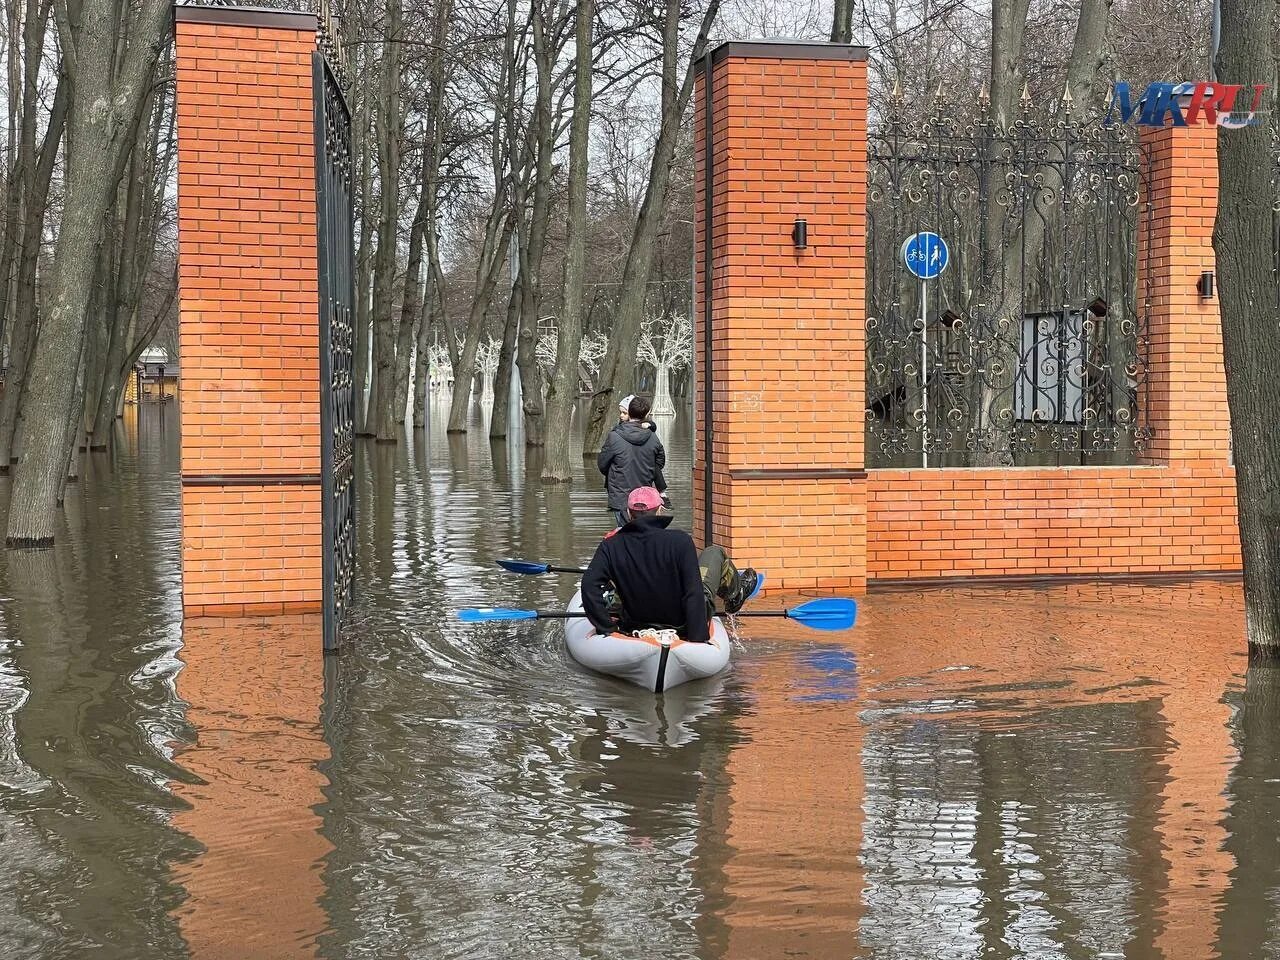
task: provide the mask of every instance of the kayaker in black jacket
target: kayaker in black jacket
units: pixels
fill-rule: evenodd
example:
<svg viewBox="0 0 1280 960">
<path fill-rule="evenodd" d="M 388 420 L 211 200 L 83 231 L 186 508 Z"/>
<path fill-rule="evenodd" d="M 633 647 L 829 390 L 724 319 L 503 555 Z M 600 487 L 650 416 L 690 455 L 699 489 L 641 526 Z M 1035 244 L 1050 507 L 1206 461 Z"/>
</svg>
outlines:
<svg viewBox="0 0 1280 960">
<path fill-rule="evenodd" d="M 739 573 L 720 547 L 711 545 L 699 557 L 689 533 L 669 527 L 673 518 L 662 514 L 662 498 L 655 488 L 645 487 L 631 491 L 627 500 L 629 521 L 606 537 L 597 548 L 581 583 L 584 610 L 597 633 L 630 632 L 647 627 L 674 628 L 690 642 L 707 642 L 710 637 L 709 622 L 715 612 L 714 599 L 720 597 L 727 613 L 736 612 L 754 591 L 758 579 L 754 569 Z M 604 594 L 611 586 L 619 601 L 612 610 Z"/>
<path fill-rule="evenodd" d="M 644 422 L 649 412 L 649 403 L 644 397 L 636 397 L 631 400 L 628 420 L 609 431 L 597 461 L 598 468 L 605 477 L 609 508 L 613 510 L 620 526 L 626 523 L 627 495 L 637 488 L 655 486 L 666 462 L 665 449 L 654 431 L 647 428 Z"/>
</svg>

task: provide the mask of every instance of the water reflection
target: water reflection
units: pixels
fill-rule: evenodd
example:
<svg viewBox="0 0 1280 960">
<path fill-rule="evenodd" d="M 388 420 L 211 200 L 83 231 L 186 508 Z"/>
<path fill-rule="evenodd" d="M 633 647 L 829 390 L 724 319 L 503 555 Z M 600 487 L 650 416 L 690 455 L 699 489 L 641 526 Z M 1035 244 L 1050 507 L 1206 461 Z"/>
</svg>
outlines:
<svg viewBox="0 0 1280 960">
<path fill-rule="evenodd" d="M 199 855 L 174 867 L 174 879 L 186 889 L 186 900 L 175 913 L 191 957 L 315 957 L 315 939 L 328 925 L 320 903 L 324 890 L 320 866 L 332 847 L 321 833 L 321 818 L 312 810 L 323 802 L 325 778 L 320 768 L 330 755 L 319 724 L 325 679 L 320 617 L 304 616 L 257 620 L 200 619 L 184 626 L 183 669 L 178 689 L 196 736 L 177 756 L 187 775 L 172 788 L 186 804 L 173 818 L 173 824 L 202 846 Z"/>
<path fill-rule="evenodd" d="M 1280 896 L 1280 674 L 1244 667 L 1239 586 L 1228 583 L 909 591 L 871 595 L 856 634 L 834 638 L 779 621 L 750 620 L 729 674 L 655 699 L 578 669 L 565 655 L 556 623 L 461 628 L 452 612 L 481 602 L 556 608 L 574 589 L 568 577 L 510 577 L 492 563 L 500 555 L 579 564 L 611 522 L 591 463 L 571 486 L 541 487 L 541 454 L 472 433 L 446 436 L 442 419 L 398 445 L 360 445 L 358 599 L 342 655 L 322 659 L 313 620 L 180 622 L 175 422 L 144 412 L 123 422 L 115 452 L 92 455 L 54 552 L 0 556 L 0 946 L 5 957 L 666 958 L 733 960 L 961 957 L 1280 958 L 1275 904 Z M 688 424 L 662 424 L 678 516 L 689 517 Z"/>
</svg>

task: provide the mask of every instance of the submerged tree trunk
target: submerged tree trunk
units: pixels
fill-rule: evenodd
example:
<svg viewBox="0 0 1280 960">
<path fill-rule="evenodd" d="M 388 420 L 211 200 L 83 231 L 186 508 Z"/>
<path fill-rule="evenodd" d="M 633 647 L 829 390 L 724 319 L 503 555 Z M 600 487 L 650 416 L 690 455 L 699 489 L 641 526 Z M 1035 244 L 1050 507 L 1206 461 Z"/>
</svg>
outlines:
<svg viewBox="0 0 1280 960">
<path fill-rule="evenodd" d="M 413 416 L 412 424 L 416 428 L 421 428 L 427 425 L 430 384 L 430 361 L 429 352 L 431 345 L 431 314 L 434 304 L 434 285 L 428 280 L 423 312 L 418 323 L 415 354 L 416 369 L 414 383 Z"/>
<path fill-rule="evenodd" d="M 1280 404 L 1280 340 L 1276 335 L 1276 319 L 1280 312 L 1280 293 L 1270 260 L 1262 252 L 1273 249 L 1271 206 L 1263 198 L 1275 199 L 1270 131 L 1265 123 L 1243 128 L 1219 130 L 1218 143 L 1220 195 L 1214 234 L 1228 398 L 1234 450 L 1249 654 L 1252 660 L 1280 661 L 1280 433 L 1275 426 L 1275 413 Z M 1261 110 L 1267 117 L 1275 107 L 1275 51 L 1272 43 L 1276 5 L 1247 0 L 1222 0 L 1222 41 L 1216 64 L 1217 75 L 1232 84 L 1268 84 Z"/>
<path fill-rule="evenodd" d="M 420 190 L 418 206 L 410 232 L 407 267 L 404 281 L 400 319 L 397 334 L 396 357 L 396 388 L 394 400 L 394 419 L 397 424 L 404 424 L 408 405 L 411 354 L 416 340 L 422 339 L 418 334 L 423 318 L 420 274 L 421 270 L 426 218 L 431 205 L 427 201 L 426 192 L 430 145 L 423 145 L 424 158 L 419 178 Z"/>
<path fill-rule="evenodd" d="M 382 57 L 377 136 L 379 189 L 381 198 L 374 269 L 373 306 L 373 350 L 372 391 L 367 427 L 379 443 L 394 443 L 396 439 L 394 411 L 395 377 L 395 333 L 393 319 L 394 284 L 399 211 L 400 144 L 401 121 L 400 98 L 400 32 L 401 0 L 386 0 L 387 22 Z"/>
<path fill-rule="evenodd" d="M 22 399 L 25 394 L 26 376 L 39 322 L 36 300 L 36 274 L 39 258 L 41 236 L 53 172 L 64 132 L 69 102 L 70 86 L 64 74 L 60 74 L 45 133 L 38 154 L 35 150 L 34 113 L 32 109 L 31 138 L 22 142 L 23 155 L 20 165 L 24 182 L 21 221 L 21 240 L 10 337 L 10 356 L 3 395 L 0 399 L 0 474 L 8 474 L 15 453 L 14 440 Z M 24 96 L 35 102 L 39 68 L 39 56 L 27 63 Z"/>
<path fill-rule="evenodd" d="M 557 330 L 557 356 L 548 391 L 546 414 L 549 425 L 542 476 L 543 482 L 570 482 L 574 476 L 570 458 L 572 410 L 577 393 L 579 360 L 583 317 L 587 182 L 589 165 L 589 132 L 592 103 L 592 52 L 593 0 L 577 0 L 574 103 L 570 139 L 567 228 L 568 237 L 564 276 L 564 299 Z"/>
<path fill-rule="evenodd" d="M 65 492 L 68 482 L 78 481 L 80 450 L 85 435 L 83 411 L 85 390 L 87 350 L 82 347 L 81 355 L 78 362 L 68 428 L 70 442 L 63 461 L 64 465 L 60 480 L 57 496 L 57 505 L 62 506 L 65 500 Z"/>
<path fill-rule="evenodd" d="M 538 0 L 533 6 L 531 21 L 536 78 L 533 129 L 529 135 L 533 140 L 532 198 L 526 231 L 517 250 L 519 258 L 517 282 L 520 300 L 520 323 L 517 335 L 517 365 L 521 380 L 521 398 L 525 446 L 542 447 L 545 441 L 545 412 L 542 372 L 537 361 L 536 351 L 541 304 L 541 274 L 549 218 L 555 144 L 555 114 L 553 110 L 553 81 L 554 69 L 560 47 L 553 36 L 548 35 L 545 2 Z"/>
<path fill-rule="evenodd" d="M 719 0 L 710 0 L 705 10 L 693 52 L 681 84 L 677 86 L 677 63 L 679 52 L 679 29 L 681 5 L 678 0 L 667 0 L 664 33 L 662 109 L 661 124 L 651 163 L 644 197 L 634 229 L 624 271 L 618 307 L 607 353 L 601 365 L 596 389 L 584 429 L 583 454 L 587 456 L 597 454 L 613 424 L 618 401 L 627 393 L 635 374 L 636 356 L 658 228 L 665 208 L 673 158 L 683 114 L 692 93 L 696 64 L 706 46 L 706 39 L 718 12 Z"/>
<path fill-rule="evenodd" d="M 15 469 L 6 541 L 9 546 L 46 546 L 52 543 L 71 423 L 70 411 L 85 330 L 85 318 L 102 224 L 118 183 L 120 157 L 137 121 L 172 15 L 168 0 L 145 0 L 128 31 L 129 45 L 117 71 L 117 46 L 122 35 L 121 7 L 110 0 L 84 0 L 76 30 L 67 29 L 61 43 L 74 88 L 69 122 L 65 200 L 46 298 L 48 303 L 29 376 L 25 445 Z"/>
<path fill-rule="evenodd" d="M 519 313 L 520 303 L 518 293 L 513 284 L 506 311 L 498 364 L 495 375 L 493 410 L 491 414 L 489 435 L 491 439 L 505 439 L 509 429 L 509 413 L 513 371 L 520 318 Z"/>
<path fill-rule="evenodd" d="M 370 405 L 369 388 L 371 359 L 370 310 L 373 267 L 371 248 L 375 224 L 375 206 L 373 202 L 372 147 L 370 141 L 368 108 L 364 107 L 356 113 L 357 143 L 360 159 L 360 237 L 356 255 L 356 285 L 353 401 L 353 431 L 358 436 L 370 436 L 368 410 Z"/>
<path fill-rule="evenodd" d="M 513 228 L 516 213 L 502 209 L 502 196 L 501 191 L 495 198 L 477 267 L 476 290 L 469 315 L 467 333 L 457 362 L 454 366 L 454 381 L 447 433 L 466 433 L 467 428 L 472 390 L 476 375 L 477 354 L 488 305 L 492 298 L 499 271 L 504 261 L 502 254 Z M 501 233 L 495 236 L 494 229 L 502 224 Z"/>
</svg>

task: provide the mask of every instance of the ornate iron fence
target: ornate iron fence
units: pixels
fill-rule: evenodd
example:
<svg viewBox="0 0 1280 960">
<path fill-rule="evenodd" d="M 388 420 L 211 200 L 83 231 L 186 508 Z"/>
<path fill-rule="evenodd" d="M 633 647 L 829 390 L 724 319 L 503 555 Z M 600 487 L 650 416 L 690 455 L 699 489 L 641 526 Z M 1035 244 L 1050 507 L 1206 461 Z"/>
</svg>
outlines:
<svg viewBox="0 0 1280 960">
<path fill-rule="evenodd" d="M 324 54 L 313 54 L 316 161 L 319 301 L 323 567 L 324 604 L 324 648 L 336 649 L 341 622 L 352 600 L 355 550 L 353 388 L 354 324 L 353 186 L 350 117 L 342 93 Z"/>
<path fill-rule="evenodd" d="M 1141 150 L 1132 129 L 1064 119 L 1038 120 L 1029 110 L 1005 131 L 986 120 L 936 114 L 915 123 L 893 112 L 870 135 L 867 258 L 867 461 L 870 466 L 954 466 L 997 463 L 1037 464 L 1127 462 L 1150 438 L 1140 400 L 1146 353 L 1143 314 L 1136 291 Z M 903 265 L 899 249 L 910 235 L 928 229 L 948 241 L 951 262 L 939 278 L 922 285 Z"/>
</svg>

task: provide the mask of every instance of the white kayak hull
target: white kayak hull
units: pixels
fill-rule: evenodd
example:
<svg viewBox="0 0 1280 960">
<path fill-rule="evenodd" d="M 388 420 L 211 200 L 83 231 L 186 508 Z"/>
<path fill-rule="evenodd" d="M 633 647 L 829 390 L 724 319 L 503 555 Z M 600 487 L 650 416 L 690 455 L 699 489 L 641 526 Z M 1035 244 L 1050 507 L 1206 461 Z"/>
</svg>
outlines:
<svg viewBox="0 0 1280 960">
<path fill-rule="evenodd" d="M 619 678 L 654 692 L 661 692 L 692 680 L 714 676 L 727 668 L 732 646 L 728 632 L 718 617 L 712 620 L 710 643 L 694 643 L 678 640 L 669 646 L 664 657 L 662 645 L 657 640 L 618 634 L 599 635 L 585 617 L 565 620 L 565 634 L 568 651 L 575 661 L 593 671 Z M 580 590 L 574 595 L 567 608 L 571 613 L 583 610 Z"/>
</svg>

